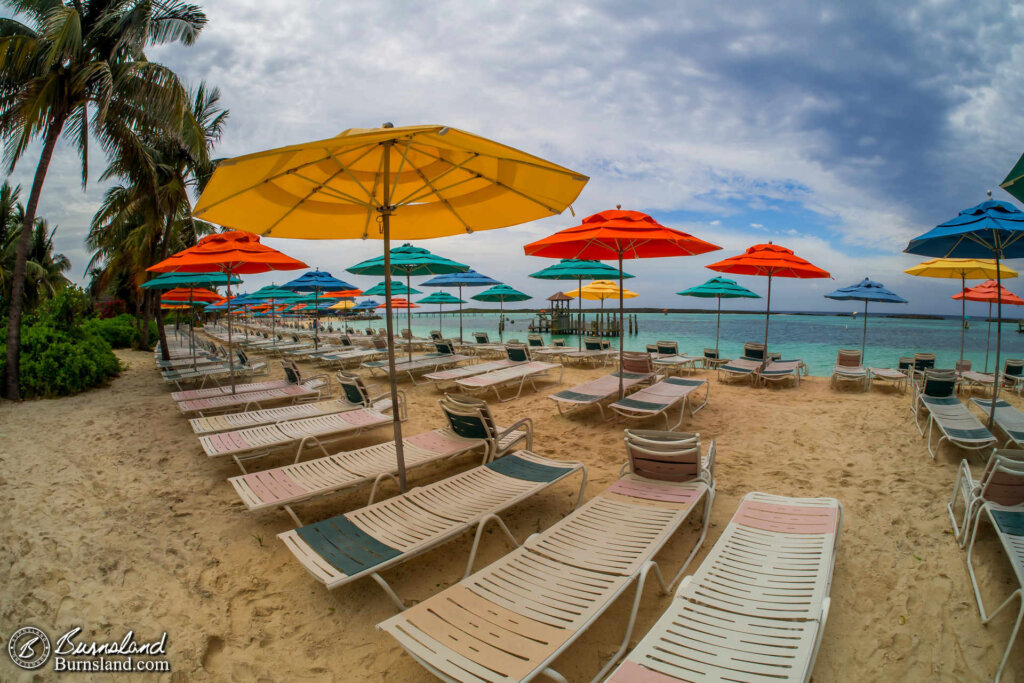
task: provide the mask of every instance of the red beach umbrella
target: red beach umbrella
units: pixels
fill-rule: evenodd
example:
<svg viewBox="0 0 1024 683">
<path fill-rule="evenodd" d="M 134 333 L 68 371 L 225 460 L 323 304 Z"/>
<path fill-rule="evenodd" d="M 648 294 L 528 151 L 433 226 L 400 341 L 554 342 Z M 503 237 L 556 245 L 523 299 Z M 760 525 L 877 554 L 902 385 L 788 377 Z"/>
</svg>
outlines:
<svg viewBox="0 0 1024 683">
<path fill-rule="evenodd" d="M 765 349 L 765 361 L 768 357 L 768 329 L 770 313 L 771 281 L 773 277 L 803 278 L 832 278 L 828 272 L 795 255 L 792 250 L 770 243 L 758 244 L 747 249 L 744 253 L 707 266 L 711 270 L 732 274 L 764 276 L 768 277 L 768 286 L 764 343 Z"/>
<path fill-rule="evenodd" d="M 206 288 L 175 288 L 164 293 L 161 297 L 161 302 L 174 302 L 178 303 L 193 302 L 199 302 L 210 303 L 218 301 L 225 298 L 215 292 Z"/>
<path fill-rule="evenodd" d="M 393 297 L 391 306 L 392 308 L 407 309 L 418 308 L 419 305 L 408 301 L 407 299 L 399 297 Z M 387 304 L 380 304 L 375 308 L 385 308 Z"/>
<path fill-rule="evenodd" d="M 251 233 L 233 230 L 205 236 L 194 246 L 177 253 L 146 269 L 152 272 L 222 272 L 228 275 L 261 273 L 276 270 L 291 270 L 307 268 L 306 264 L 260 243 L 260 237 Z M 228 305 L 228 345 L 231 346 L 232 331 L 230 301 Z M 235 393 L 235 379 L 233 369 L 233 355 L 229 354 L 232 393 Z M 227 283 L 227 297 L 231 297 L 230 276 Z"/>
<path fill-rule="evenodd" d="M 620 205 L 614 210 L 604 211 L 585 218 L 581 225 L 562 230 L 544 239 L 525 245 L 524 250 L 527 255 L 564 259 L 617 260 L 619 272 L 619 344 L 620 366 L 619 398 L 623 397 L 623 383 L 621 375 L 621 366 L 623 350 L 623 330 L 622 263 L 623 259 L 655 258 L 698 255 L 722 248 L 683 232 L 661 225 L 649 215 L 636 211 L 622 210 Z"/>
</svg>

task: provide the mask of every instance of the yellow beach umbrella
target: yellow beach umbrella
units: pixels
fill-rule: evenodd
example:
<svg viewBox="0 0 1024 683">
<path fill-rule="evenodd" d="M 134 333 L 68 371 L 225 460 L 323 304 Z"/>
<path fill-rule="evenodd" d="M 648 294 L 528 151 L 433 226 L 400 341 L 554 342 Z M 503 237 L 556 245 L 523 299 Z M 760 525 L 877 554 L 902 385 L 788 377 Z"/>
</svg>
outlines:
<svg viewBox="0 0 1024 683">
<path fill-rule="evenodd" d="M 966 280 L 979 280 L 998 279 L 997 275 L 1004 279 L 1017 277 L 1018 273 L 1004 264 L 998 264 L 992 259 L 932 258 L 903 271 L 914 276 L 961 280 L 961 293 L 966 287 Z M 963 361 L 964 341 L 964 328 L 966 323 L 965 308 L 966 299 L 962 299 L 961 343 L 959 360 Z"/>
<path fill-rule="evenodd" d="M 336 303 L 328 307 L 328 309 L 335 310 L 347 310 L 352 308 L 356 305 L 355 302 L 348 300 L 341 300 Z"/>
<path fill-rule="evenodd" d="M 401 491 L 407 489 L 394 363 L 394 342 L 391 297 L 391 239 L 416 240 L 506 227 L 562 213 L 575 200 L 589 178 L 566 168 L 488 139 L 446 126 L 434 125 L 398 127 L 388 124 L 379 129 L 349 129 L 334 137 L 245 155 L 220 162 L 197 203 L 193 214 L 204 220 L 270 237 L 309 239 L 383 239 L 388 353 L 395 444 Z"/>
<path fill-rule="evenodd" d="M 618 300 L 620 297 L 620 287 L 617 282 L 609 280 L 596 280 L 584 286 L 566 293 L 568 297 L 590 300 L 600 300 L 602 313 L 603 311 L 603 304 L 605 299 L 614 299 Z M 622 299 L 636 298 L 639 294 L 623 288 L 621 291 Z"/>
</svg>

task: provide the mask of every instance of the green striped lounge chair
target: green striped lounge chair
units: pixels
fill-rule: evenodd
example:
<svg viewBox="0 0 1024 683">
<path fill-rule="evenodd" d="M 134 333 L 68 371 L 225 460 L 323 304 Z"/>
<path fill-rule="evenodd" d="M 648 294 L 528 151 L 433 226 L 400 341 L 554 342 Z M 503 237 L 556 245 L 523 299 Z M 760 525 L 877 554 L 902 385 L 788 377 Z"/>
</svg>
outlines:
<svg viewBox="0 0 1024 683">
<path fill-rule="evenodd" d="M 592 680 L 601 680 L 627 650 L 646 580 L 656 579 L 665 593 L 673 583 L 666 583 L 654 557 L 701 508 L 701 531 L 675 578 L 681 575 L 704 541 L 714 494 L 714 482 L 692 474 L 700 459 L 700 445 L 682 450 L 690 456 L 662 463 L 686 470 L 688 475 L 649 477 L 632 471 L 552 527 L 529 538 L 523 546 L 440 593 L 377 625 L 431 673 L 447 681 L 526 681 L 541 675 L 564 682 L 565 678 L 551 667 L 622 595 L 632 604 L 619 648 Z M 605 645 L 592 642 L 589 646 L 605 650 Z"/>
<path fill-rule="evenodd" d="M 1024 386 L 1024 359 L 1007 359 L 1004 364 L 1003 372 L 1001 376 L 1002 380 L 1002 385 L 1010 388 L 1014 390 L 1020 395 Z"/>
<path fill-rule="evenodd" d="M 459 389 L 470 394 L 494 391 L 496 398 L 503 403 L 519 397 L 527 383 L 536 391 L 536 380 L 545 378 L 555 369 L 559 369 L 559 376 L 556 382 L 561 384 L 564 368 L 561 364 L 530 360 L 528 346 L 509 344 L 507 348 L 508 359 L 516 361 L 512 366 L 459 379 L 455 382 Z M 518 387 L 514 395 L 502 398 L 501 389 L 510 385 Z"/>
<path fill-rule="evenodd" d="M 718 366 L 717 374 L 719 381 L 726 382 L 734 380 L 742 380 L 753 384 L 757 377 L 758 371 L 762 368 L 764 364 L 762 360 L 755 360 L 748 358 L 742 357 L 727 362 Z"/>
<path fill-rule="evenodd" d="M 995 425 L 1006 434 L 1007 438 L 1002 447 L 1008 449 L 1011 445 L 1015 448 L 1024 447 L 1024 413 L 1006 401 L 1000 399 L 996 401 L 995 418 Z M 988 399 L 971 398 L 971 402 L 987 417 L 990 413 L 992 401 Z"/>
<path fill-rule="evenodd" d="M 994 680 L 999 681 L 1008 663 L 1013 646 L 1024 620 L 1024 506 L 1018 505 L 1009 506 L 990 501 L 982 504 L 977 514 L 978 518 L 971 534 L 966 560 L 968 570 L 983 625 L 987 625 L 1008 606 L 1016 602 L 1018 611 L 1008 642 Z M 973 560 L 976 548 L 975 544 L 983 521 L 987 521 L 996 535 L 1013 571 L 1017 586 L 991 613 L 983 601 Z"/>
<path fill-rule="evenodd" d="M 830 591 L 843 513 L 839 501 L 829 498 L 790 498 L 752 491 L 744 497 L 732 519 L 695 573 L 682 581 L 665 613 L 607 680 L 612 683 L 667 683 L 671 681 L 740 681 L 751 682 L 808 681 L 811 677 L 830 608 Z"/>
<path fill-rule="evenodd" d="M 799 386 L 800 378 L 801 373 L 804 367 L 803 361 L 799 359 L 789 359 L 785 360 L 773 360 L 768 362 L 762 369 L 758 371 L 756 380 L 765 385 L 769 383 L 780 383 L 788 381 L 792 381 L 794 386 Z"/>
<path fill-rule="evenodd" d="M 954 394 L 956 382 L 955 373 L 951 370 L 926 370 L 923 375 L 922 383 L 918 390 L 914 405 L 915 411 L 915 424 L 923 437 L 927 431 L 927 445 L 929 453 L 934 460 L 943 441 L 947 441 L 967 450 L 980 450 L 993 447 L 997 440 Z M 932 441 L 936 428 L 941 435 L 933 446 Z M 922 416 L 927 416 L 926 426 L 922 426 Z"/>
<path fill-rule="evenodd" d="M 283 533 L 278 536 L 301 564 L 318 582 L 331 589 L 371 576 L 399 608 L 406 606 L 382 576 L 381 572 L 449 542 L 475 528 L 475 538 L 467 563 L 466 574 L 470 572 L 487 523 L 495 522 L 512 542 L 517 544 L 499 515 L 515 505 L 532 497 L 578 471 L 583 474 L 576 505 L 584 492 L 586 470 L 582 463 L 551 460 L 522 449 L 494 461 L 366 507 Z"/>
<path fill-rule="evenodd" d="M 604 419 L 604 410 L 602 402 L 618 398 L 620 375 L 624 392 L 644 384 L 649 384 L 658 378 L 654 372 L 649 353 L 624 353 L 622 368 L 619 372 L 611 373 L 568 389 L 547 396 L 555 402 L 561 416 L 579 409 L 591 406 L 597 406 L 601 418 Z"/>
<path fill-rule="evenodd" d="M 691 417 L 706 405 L 709 397 L 710 385 L 706 379 L 692 379 L 677 377 L 668 377 L 664 379 L 616 401 L 609 406 L 614 412 L 627 419 L 641 419 L 663 415 L 667 430 L 675 429 L 682 423 L 690 395 L 702 388 L 704 392 L 703 400 L 698 404 L 693 405 L 690 410 Z M 679 417 L 674 425 L 670 425 L 669 411 L 677 402 L 679 406 Z"/>
<path fill-rule="evenodd" d="M 721 355 L 719 349 L 705 347 L 703 350 L 703 355 L 701 359 L 704 368 L 709 369 L 716 369 L 721 365 L 730 362 L 730 359 L 724 358 Z"/>
<path fill-rule="evenodd" d="M 971 534 L 972 527 L 977 520 L 978 509 L 984 502 L 993 502 L 1004 505 L 1018 505 L 1024 502 L 1024 450 L 1016 449 L 998 449 L 993 452 L 980 476 L 976 481 L 967 460 L 961 461 L 951 497 L 947 507 L 955 539 L 961 547 L 965 546 Z M 956 514 L 958 508 L 962 511 L 959 521 Z"/>
</svg>

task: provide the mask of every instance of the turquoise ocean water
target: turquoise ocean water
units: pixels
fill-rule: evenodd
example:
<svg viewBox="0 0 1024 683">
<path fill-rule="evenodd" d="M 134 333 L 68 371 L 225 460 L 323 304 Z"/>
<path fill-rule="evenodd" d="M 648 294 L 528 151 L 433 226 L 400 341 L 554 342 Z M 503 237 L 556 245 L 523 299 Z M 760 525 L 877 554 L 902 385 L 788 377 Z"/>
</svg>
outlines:
<svg viewBox="0 0 1024 683">
<path fill-rule="evenodd" d="M 772 314 L 769 334 L 769 349 L 783 353 L 783 358 L 803 358 L 814 375 L 829 375 L 839 348 L 860 348 L 863 317 Z M 940 320 L 924 320 L 870 317 L 868 323 L 865 365 L 895 367 L 898 357 L 919 352 L 937 353 L 937 367 L 951 368 L 959 357 L 960 339 L 960 319 Z M 681 351 L 694 355 L 700 355 L 705 347 L 713 347 L 715 338 L 715 313 L 694 314 L 639 314 L 639 333 L 625 337 L 625 350 L 644 350 L 646 344 L 662 339 L 678 341 Z M 728 314 L 722 316 L 720 350 L 727 358 L 741 355 L 744 341 L 763 341 L 764 316 Z M 985 365 L 987 322 L 972 318 L 965 340 L 965 358 L 972 360 L 974 369 L 983 370 Z M 458 316 L 446 313 L 441 321 L 436 314 L 413 315 L 412 328 L 415 334 L 422 336 L 441 325 L 446 336 L 458 336 Z M 1003 358 L 1024 358 L 1024 334 L 1017 334 L 1016 324 L 1003 322 L 1002 352 Z M 466 339 L 473 331 L 486 331 L 497 341 L 498 314 L 465 314 L 464 329 Z M 517 338 L 524 342 L 534 314 L 507 314 L 505 338 Z M 989 367 L 990 372 L 994 367 L 995 328 L 993 323 Z M 399 328 L 406 327 L 403 311 L 397 322 Z M 575 336 L 558 335 L 575 345 Z M 546 342 L 552 336 L 544 334 Z"/>
</svg>

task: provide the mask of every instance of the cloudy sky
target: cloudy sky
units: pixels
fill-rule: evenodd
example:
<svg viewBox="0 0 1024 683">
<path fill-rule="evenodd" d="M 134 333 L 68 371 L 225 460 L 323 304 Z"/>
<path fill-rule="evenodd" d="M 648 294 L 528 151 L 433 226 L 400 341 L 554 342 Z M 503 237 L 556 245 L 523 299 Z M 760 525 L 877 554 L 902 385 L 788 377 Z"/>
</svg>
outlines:
<svg viewBox="0 0 1024 683">
<path fill-rule="evenodd" d="M 196 46 L 156 48 L 149 57 L 171 66 L 191 85 L 201 80 L 220 88 L 231 118 L 218 155 L 226 157 L 336 134 L 345 128 L 437 123 L 472 131 L 555 161 L 592 177 L 570 214 L 510 229 L 432 240 L 422 245 L 541 298 L 553 292 L 554 284 L 526 277 L 551 262 L 522 255 L 521 245 L 615 205 L 650 213 L 662 222 L 722 246 L 722 251 L 698 257 L 627 262 L 639 306 L 689 306 L 701 303 L 672 294 L 715 275 L 702 266 L 771 239 L 833 273 L 834 281 L 777 281 L 772 297 L 781 309 L 848 310 L 852 304 L 827 301 L 821 295 L 869 276 L 912 300 L 906 312 L 957 313 L 954 282 L 913 278 L 901 272 L 921 259 L 900 253 L 909 239 L 986 198 L 1011 199 L 997 186 L 1024 150 L 1024 8 L 1008 2 L 934 0 L 923 2 L 651 2 L 644 0 L 593 2 L 500 2 L 481 0 L 420 2 L 277 0 L 216 0 L 204 3 L 210 22 Z M 57 247 L 73 260 L 73 278 L 81 282 L 89 255 L 81 242 L 104 187 L 94 179 L 83 193 L 72 153 L 61 148 L 48 176 L 39 210 L 59 227 Z M 364 287 L 368 278 L 345 278 L 344 268 L 378 253 L 380 242 L 267 241 L 273 246 Z M 35 153 L 17 168 L 13 180 L 29 186 Z M 764 278 L 739 277 L 740 283 L 764 294 Z M 284 280 L 280 274 L 249 278 L 253 287 Z"/>
</svg>

